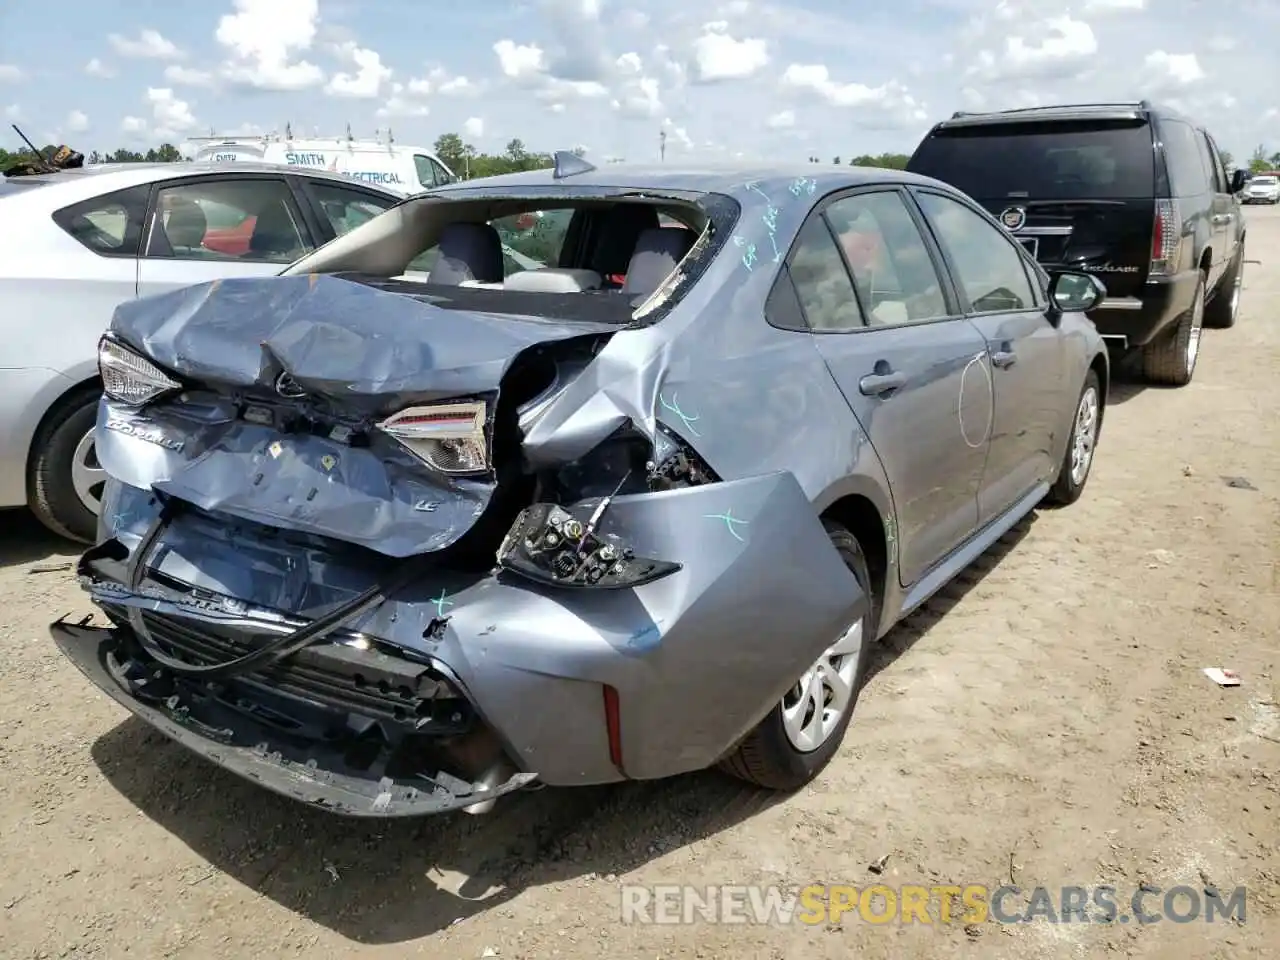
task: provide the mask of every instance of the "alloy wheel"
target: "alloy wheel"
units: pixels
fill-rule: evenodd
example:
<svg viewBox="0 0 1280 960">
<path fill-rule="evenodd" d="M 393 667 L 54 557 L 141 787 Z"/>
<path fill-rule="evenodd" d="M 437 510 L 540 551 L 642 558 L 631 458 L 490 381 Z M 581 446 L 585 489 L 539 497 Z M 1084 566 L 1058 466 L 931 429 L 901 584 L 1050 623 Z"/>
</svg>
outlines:
<svg viewBox="0 0 1280 960">
<path fill-rule="evenodd" d="M 1192 306 L 1190 329 L 1186 349 L 1185 360 L 1188 377 L 1192 374 L 1195 368 L 1199 351 L 1203 326 L 1204 302 L 1204 292 L 1202 287 Z"/>
<path fill-rule="evenodd" d="M 78 443 L 73 454 L 71 468 L 71 478 L 74 491 L 86 509 L 95 516 L 100 513 L 102 492 L 107 478 L 106 472 L 97 459 L 94 430 L 90 430 Z"/>
<path fill-rule="evenodd" d="M 863 640 L 864 618 L 859 618 L 845 632 L 804 674 L 783 699 L 782 706 L 783 727 L 788 741 L 798 752 L 809 753 L 821 747 L 838 727 L 852 700 L 853 686 Z"/>
<path fill-rule="evenodd" d="M 1083 484 L 1089 473 L 1096 444 L 1098 427 L 1099 399 L 1097 390 L 1091 385 L 1082 395 L 1078 408 L 1073 433 L 1070 472 L 1072 484 L 1077 487 Z"/>
</svg>

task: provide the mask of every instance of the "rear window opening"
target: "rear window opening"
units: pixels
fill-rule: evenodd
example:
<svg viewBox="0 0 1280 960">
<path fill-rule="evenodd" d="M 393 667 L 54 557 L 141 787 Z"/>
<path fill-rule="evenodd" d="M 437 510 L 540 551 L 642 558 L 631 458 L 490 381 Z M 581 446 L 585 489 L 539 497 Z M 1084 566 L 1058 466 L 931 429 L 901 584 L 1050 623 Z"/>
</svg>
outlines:
<svg viewBox="0 0 1280 960">
<path fill-rule="evenodd" d="M 376 287 L 425 299 L 440 307 L 503 314 L 628 324 L 644 317 L 653 322 L 677 302 L 705 270 L 729 234 L 737 215 L 737 203 L 720 195 L 566 197 L 563 190 L 516 196 L 426 196 L 402 203 L 386 215 L 345 235 L 290 271 L 335 273 Z"/>
<path fill-rule="evenodd" d="M 1143 198 L 1153 195 L 1155 175 L 1153 142 L 1149 124 L 1144 120 L 1101 121 L 1100 120 L 1043 123 L 1021 122 L 937 129 L 923 141 L 908 165 L 908 170 L 944 181 L 980 200 L 1025 198 L 1058 200 Z"/>
</svg>

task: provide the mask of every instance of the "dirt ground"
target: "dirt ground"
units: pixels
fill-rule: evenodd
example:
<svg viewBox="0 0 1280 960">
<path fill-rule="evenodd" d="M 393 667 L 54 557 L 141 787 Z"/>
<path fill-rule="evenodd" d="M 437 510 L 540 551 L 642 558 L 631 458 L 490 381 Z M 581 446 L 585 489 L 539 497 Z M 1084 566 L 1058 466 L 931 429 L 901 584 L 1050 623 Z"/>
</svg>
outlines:
<svg viewBox="0 0 1280 960">
<path fill-rule="evenodd" d="M 1280 899 L 1280 552 L 1280 209 L 1251 208 L 1243 316 L 1232 331 L 1207 331 L 1195 382 L 1181 391 L 1116 385 L 1090 487 L 1080 504 L 1023 523 L 964 578 L 888 638 L 842 753 L 813 787 L 776 803 L 714 774 L 605 789 L 535 792 L 509 800 L 489 816 L 357 824 L 293 805 L 207 765 L 130 718 L 57 655 L 44 628 L 57 615 L 90 610 L 64 565 L 74 554 L 22 513 L 0 514 L 0 951 L 4 957 L 243 957 L 247 956 L 434 957 L 1034 958 L 1116 955 L 1166 960 L 1277 956 Z M 622 925 L 619 884 L 1008 883 L 1024 887 L 1113 884 L 1124 899 L 1142 884 L 1249 887 L 1245 923 L 873 926 L 859 920 L 811 926 Z M 1241 687 L 1219 689 L 1200 670 L 1220 664 L 1241 673 Z M 881 877 L 868 866 L 888 855 Z"/>
</svg>

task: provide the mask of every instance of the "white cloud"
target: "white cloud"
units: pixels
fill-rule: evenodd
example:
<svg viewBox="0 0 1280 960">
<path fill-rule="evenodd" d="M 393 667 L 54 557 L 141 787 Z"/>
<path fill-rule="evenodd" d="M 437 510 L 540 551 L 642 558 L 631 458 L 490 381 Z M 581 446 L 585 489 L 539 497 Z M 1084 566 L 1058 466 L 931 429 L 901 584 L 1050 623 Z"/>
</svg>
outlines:
<svg viewBox="0 0 1280 960">
<path fill-rule="evenodd" d="M 121 124 L 121 131 L 139 140 L 145 139 L 167 142 L 179 142 L 199 125 L 188 102 L 178 99 L 170 88 L 148 88 L 143 99 L 151 111 L 151 121 L 131 115 L 124 118 Z"/>
<path fill-rule="evenodd" d="M 0 63 L 0 82 L 17 82 L 24 79 L 24 73 L 15 65 Z"/>
<path fill-rule="evenodd" d="M 22 112 L 21 107 L 17 104 L 12 104 L 5 107 L 4 111 L 4 115 L 7 120 L 14 121 L 18 121 L 22 119 Z"/>
<path fill-rule="evenodd" d="M 493 49 L 498 58 L 500 68 L 504 76 L 514 79 L 526 78 L 542 74 L 546 68 L 546 60 L 544 50 L 535 44 L 520 45 L 509 39 L 502 39 L 493 44 Z"/>
<path fill-rule="evenodd" d="M 116 76 L 116 71 L 108 65 L 103 63 L 99 58 L 93 57 L 85 64 L 84 71 L 88 75 L 100 78 L 107 79 L 112 78 Z"/>
<path fill-rule="evenodd" d="M 385 118 L 392 117 L 425 117 L 431 112 L 427 103 L 417 97 L 402 84 L 397 82 L 392 84 L 389 98 L 376 112 L 377 116 Z"/>
<path fill-rule="evenodd" d="M 773 129 L 785 129 L 794 127 L 796 123 L 796 117 L 794 111 L 787 109 L 770 115 L 767 120 L 767 125 Z"/>
<path fill-rule="evenodd" d="M 294 60 L 294 56 L 310 49 L 315 39 L 319 20 L 318 0 L 234 0 L 235 13 L 221 16 L 215 35 L 217 42 L 227 49 L 230 59 L 222 68 L 223 76 L 235 83 L 264 90 L 295 91 L 317 86 L 324 81 L 324 73 L 318 66 L 304 59 Z"/>
<path fill-rule="evenodd" d="M 79 110 L 72 110 L 69 114 L 65 122 L 66 127 L 70 132 L 77 133 L 87 130 L 89 126 L 89 119 L 86 114 Z"/>
<path fill-rule="evenodd" d="M 1232 37 L 1218 34 L 1209 39 L 1208 46 L 1209 50 L 1216 53 L 1226 53 L 1235 50 L 1239 43 Z"/>
<path fill-rule="evenodd" d="M 114 33 L 108 34 L 108 41 L 114 50 L 122 56 L 133 58 L 174 60 L 183 58 L 184 54 L 175 44 L 153 29 L 141 29 L 138 38 L 130 38 Z"/>
<path fill-rule="evenodd" d="M 470 117 L 465 122 L 463 127 L 465 135 L 472 138 L 479 138 L 483 136 L 485 127 L 484 120 L 479 117 Z"/>
<path fill-rule="evenodd" d="M 757 38 L 738 40 L 728 33 L 728 24 L 722 20 L 704 24 L 702 33 L 693 43 L 693 54 L 695 71 L 698 81 L 707 82 L 749 78 L 763 69 L 769 62 L 768 46 L 765 40 Z"/>
<path fill-rule="evenodd" d="M 693 150 L 695 144 L 684 126 L 677 125 L 669 116 L 662 121 L 662 130 L 666 135 L 666 144 L 668 151 L 674 145 L 685 150 Z"/>
<path fill-rule="evenodd" d="M 1145 0 L 1085 0 L 1083 7 L 1085 13 L 1136 12 L 1144 10 L 1146 6 Z"/>
<path fill-rule="evenodd" d="M 1194 53 L 1182 54 L 1170 54 L 1160 49 L 1146 55 L 1143 62 L 1149 84 L 1161 91 L 1184 88 L 1196 83 L 1205 78 L 1205 73 Z"/>
<path fill-rule="evenodd" d="M 172 64 L 165 67 L 164 76 L 167 81 L 180 85 L 202 87 L 212 87 L 216 81 L 212 72 L 176 64 Z"/>
<path fill-rule="evenodd" d="M 873 87 L 858 82 L 838 83 L 832 79 L 826 66 L 819 64 L 811 65 L 791 64 L 781 78 L 782 87 L 814 93 L 833 107 L 858 109 L 880 115 L 891 123 L 922 123 L 929 117 L 922 104 L 898 81 L 890 81 Z"/>
<path fill-rule="evenodd" d="M 384 83 L 390 80 L 393 71 L 384 65 L 379 54 L 372 49 L 358 46 L 355 42 L 348 41 L 339 45 L 336 51 L 339 57 L 355 66 L 356 73 L 339 72 L 333 75 L 325 89 L 326 93 L 335 96 L 358 99 L 371 99 L 378 96 Z"/>
</svg>

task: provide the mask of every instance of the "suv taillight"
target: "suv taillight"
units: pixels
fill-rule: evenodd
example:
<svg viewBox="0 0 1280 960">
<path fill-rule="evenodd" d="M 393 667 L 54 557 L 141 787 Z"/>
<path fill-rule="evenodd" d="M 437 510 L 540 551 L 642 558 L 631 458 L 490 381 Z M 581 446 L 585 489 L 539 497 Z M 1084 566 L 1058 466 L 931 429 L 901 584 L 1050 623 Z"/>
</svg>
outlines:
<svg viewBox="0 0 1280 960">
<path fill-rule="evenodd" d="M 1156 199 L 1155 204 L 1150 267 L 1149 275 L 1169 275 L 1176 272 L 1181 241 L 1181 222 L 1176 201 L 1169 199 Z"/>
</svg>

